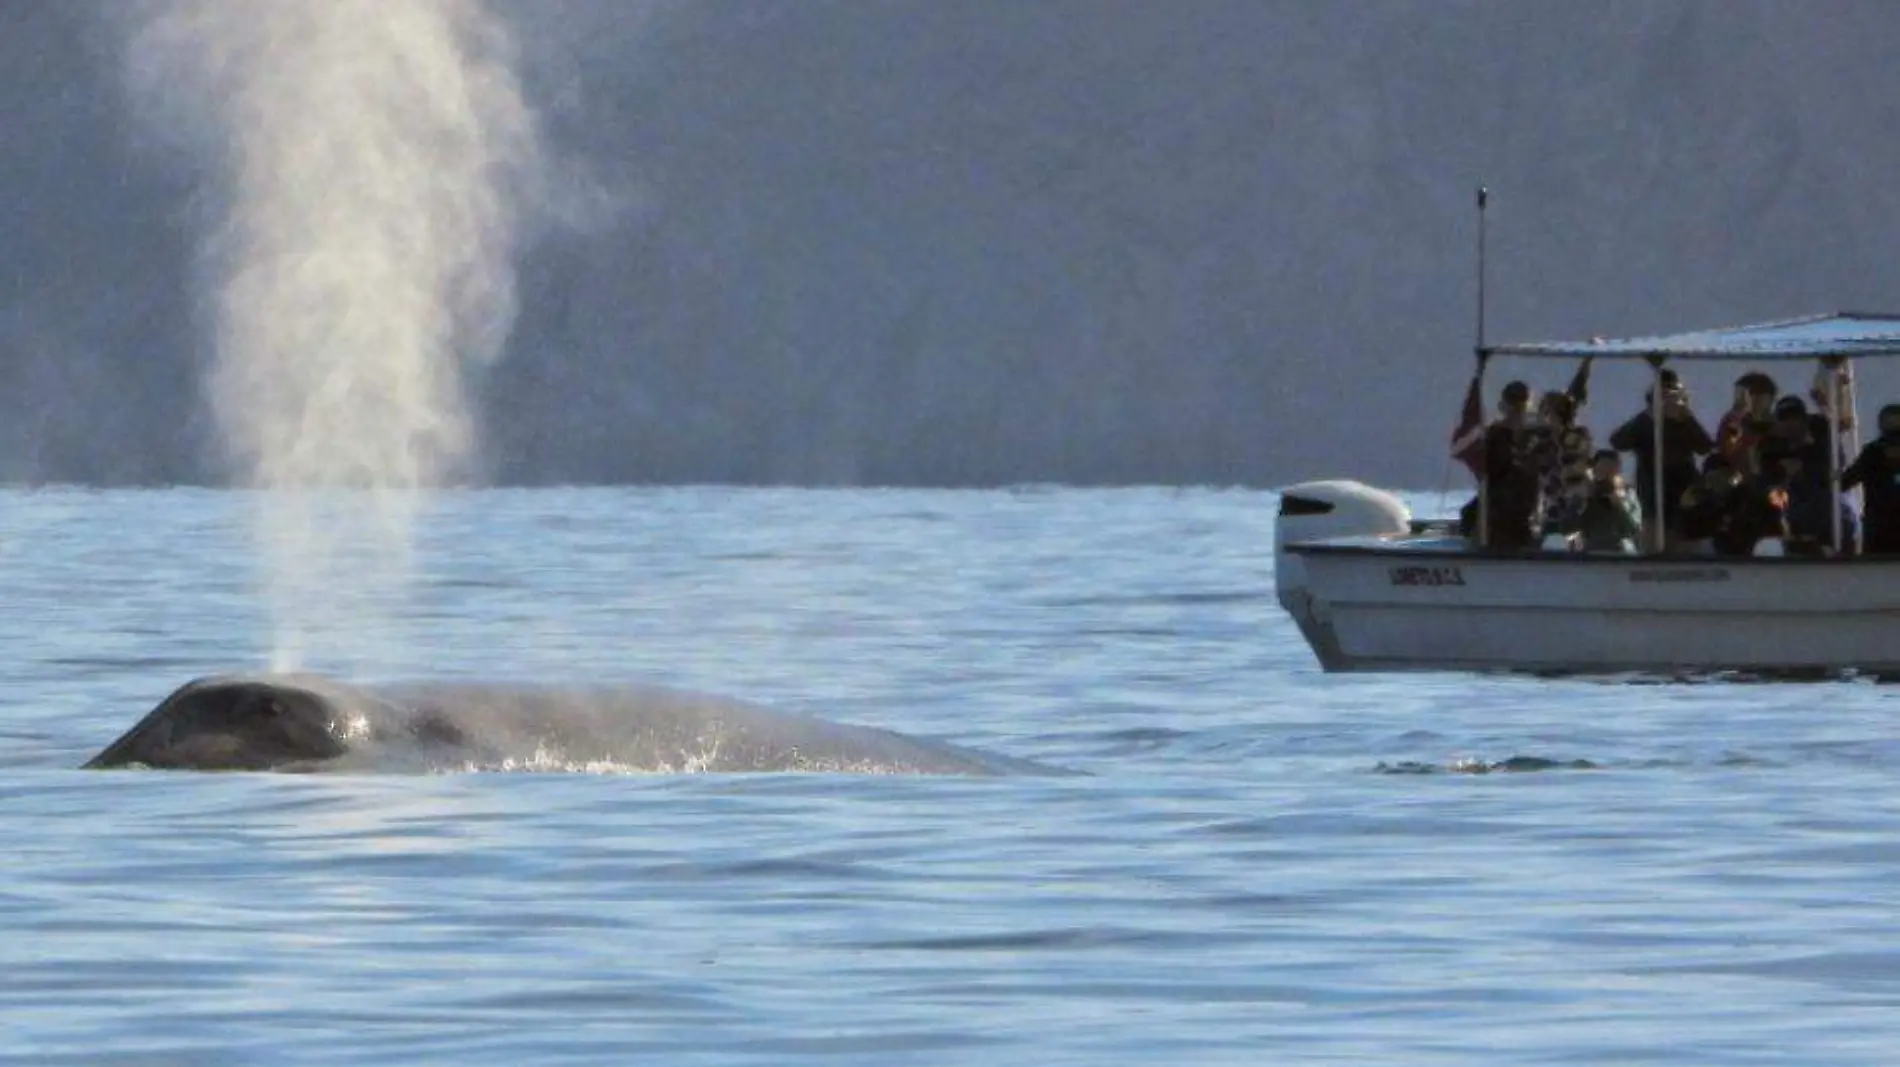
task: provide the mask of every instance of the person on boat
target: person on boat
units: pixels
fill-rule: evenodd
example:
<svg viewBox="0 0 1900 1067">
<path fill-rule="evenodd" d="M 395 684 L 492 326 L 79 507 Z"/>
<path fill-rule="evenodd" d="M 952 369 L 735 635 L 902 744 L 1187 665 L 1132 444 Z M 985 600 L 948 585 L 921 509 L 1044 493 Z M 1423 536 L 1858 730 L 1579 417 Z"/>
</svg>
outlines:
<svg viewBox="0 0 1900 1067">
<path fill-rule="evenodd" d="M 1659 377 L 1663 415 L 1662 436 L 1662 485 L 1656 484 L 1656 429 L 1651 409 L 1655 399 L 1653 391 L 1646 393 L 1644 409 L 1615 430 L 1609 438 L 1610 448 L 1635 455 L 1638 489 L 1646 511 L 1659 501 L 1656 511 L 1651 512 L 1651 541 L 1660 540 L 1666 549 L 1672 545 L 1679 518 L 1681 496 L 1698 477 L 1697 458 L 1714 450 L 1714 442 L 1690 407 L 1689 393 L 1674 370 L 1662 370 Z"/>
<path fill-rule="evenodd" d="M 1878 417 L 1880 436 L 1868 443 L 1842 474 L 1841 489 L 1862 488 L 1864 493 L 1863 553 L 1871 555 L 1900 555 L 1900 404 L 1890 404 L 1882 407 Z"/>
<path fill-rule="evenodd" d="M 1476 460 L 1481 492 L 1460 511 L 1460 531 L 1474 537 L 1482 522 L 1487 547 L 1509 551 L 1535 545 L 1542 517 L 1541 478 L 1526 448 L 1530 423 L 1530 389 L 1523 381 L 1511 381 L 1500 392 L 1499 417 L 1483 429 L 1476 455 L 1469 458 L 1469 446 L 1457 454 L 1469 465 Z"/>
<path fill-rule="evenodd" d="M 1833 538 L 1832 510 L 1836 505 L 1832 474 L 1841 461 L 1838 444 L 1832 444 L 1829 419 L 1809 411 L 1801 397 L 1790 394 L 1779 399 L 1774 408 L 1775 420 L 1759 451 L 1763 478 L 1770 489 L 1780 488 L 1787 496 L 1788 549 L 1796 554 L 1821 555 L 1831 551 Z M 1843 546 L 1851 545 L 1856 530 L 1852 511 L 1841 501 Z"/>
<path fill-rule="evenodd" d="M 1574 546 L 1583 551 L 1635 553 L 1642 530 L 1642 513 L 1639 500 L 1629 489 L 1621 473 L 1621 457 L 1614 449 L 1603 449 L 1594 453 L 1581 500 L 1575 498 L 1557 528 L 1572 537 Z"/>
<path fill-rule="evenodd" d="M 1576 504 L 1575 495 L 1589 482 L 1594 445 L 1590 431 L 1577 423 L 1578 401 L 1574 392 L 1548 391 L 1541 397 L 1537 418 L 1527 431 L 1527 452 L 1540 477 L 1545 505 L 1544 523 L 1547 529 L 1556 529 L 1563 517 Z"/>
<path fill-rule="evenodd" d="M 1839 415 L 1835 423 L 1841 435 L 1847 438 L 1855 428 L 1854 415 L 1854 383 L 1850 364 L 1844 362 L 1835 367 L 1822 366 L 1816 373 L 1809 392 L 1819 424 L 1825 425 L 1829 423 L 1828 413 L 1838 405 Z"/>
<path fill-rule="evenodd" d="M 1773 408 L 1780 389 L 1772 378 L 1760 372 L 1748 372 L 1736 379 L 1732 406 L 1719 422 L 1714 436 L 1718 452 L 1732 469 L 1747 478 L 1759 474 L 1758 449 L 1773 423 Z"/>
<path fill-rule="evenodd" d="M 1479 367 L 1473 374 L 1462 405 L 1460 420 L 1452 431 L 1450 449 L 1453 457 L 1465 465 L 1474 478 L 1482 479 L 1484 475 L 1484 439 L 1486 427 L 1481 393 L 1484 362 L 1480 361 Z M 1571 402 L 1567 422 L 1574 425 L 1588 399 L 1588 385 L 1594 357 L 1586 357 L 1581 362 L 1570 383 L 1562 394 L 1549 393 L 1544 397 L 1547 405 L 1551 396 L 1567 396 Z M 1500 396 L 1500 414 L 1504 417 L 1508 408 L 1522 408 L 1528 400 L 1528 387 L 1519 381 L 1507 384 Z M 1587 467 L 1588 451 L 1586 447 L 1585 459 Z"/>
<path fill-rule="evenodd" d="M 1786 538 L 1786 494 L 1739 470 L 1719 451 L 1707 457 L 1701 476 L 1683 495 L 1679 546 L 1693 553 L 1702 552 L 1725 556 L 1751 556 L 1763 538 Z"/>
<path fill-rule="evenodd" d="M 1745 480 L 1719 448 L 1705 459 L 1701 475 L 1684 491 L 1680 504 L 1681 512 L 1678 534 L 1677 549 L 1689 555 L 1715 553 L 1714 540 L 1725 532 L 1733 516 L 1733 507 L 1737 494 Z"/>
</svg>

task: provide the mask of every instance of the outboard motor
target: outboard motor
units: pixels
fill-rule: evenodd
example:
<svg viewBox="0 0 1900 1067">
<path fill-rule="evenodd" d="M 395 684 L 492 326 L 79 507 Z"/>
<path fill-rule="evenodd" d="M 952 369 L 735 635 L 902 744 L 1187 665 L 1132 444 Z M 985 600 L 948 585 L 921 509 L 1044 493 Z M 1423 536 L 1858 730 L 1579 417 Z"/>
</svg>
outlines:
<svg viewBox="0 0 1900 1067">
<path fill-rule="evenodd" d="M 1275 585 L 1279 603 L 1292 616 L 1323 665 L 1330 667 L 1336 642 L 1324 610 L 1309 594 L 1302 559 L 1286 551 L 1287 544 L 1343 536 L 1372 536 L 1410 533 L 1413 521 L 1409 507 L 1397 495 L 1350 480 L 1326 480 L 1299 484 L 1283 489 L 1275 527 Z"/>
</svg>

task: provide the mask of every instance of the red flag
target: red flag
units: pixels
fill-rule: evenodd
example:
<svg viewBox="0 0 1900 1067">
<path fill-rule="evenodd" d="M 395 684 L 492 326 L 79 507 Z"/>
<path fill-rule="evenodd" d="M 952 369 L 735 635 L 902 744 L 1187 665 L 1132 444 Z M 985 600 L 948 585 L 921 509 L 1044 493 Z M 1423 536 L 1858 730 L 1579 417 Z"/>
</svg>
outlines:
<svg viewBox="0 0 1900 1067">
<path fill-rule="evenodd" d="M 1474 478 L 1482 478 L 1485 430 L 1480 375 L 1474 374 L 1467 392 L 1459 422 L 1452 432 L 1450 443 L 1451 454 L 1470 470 Z"/>
</svg>

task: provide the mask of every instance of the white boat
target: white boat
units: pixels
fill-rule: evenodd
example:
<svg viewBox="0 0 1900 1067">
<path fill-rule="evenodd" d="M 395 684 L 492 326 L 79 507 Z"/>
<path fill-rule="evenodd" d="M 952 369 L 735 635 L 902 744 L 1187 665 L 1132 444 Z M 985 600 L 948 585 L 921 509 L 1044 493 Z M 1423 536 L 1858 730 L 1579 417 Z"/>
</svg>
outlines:
<svg viewBox="0 0 1900 1067">
<path fill-rule="evenodd" d="M 1494 670 L 1569 673 L 1705 674 L 1731 672 L 1768 675 L 1853 673 L 1900 676 L 1900 557 L 1774 555 L 1738 557 L 1578 553 L 1562 547 L 1501 552 L 1474 546 L 1447 522 L 1415 523 L 1406 504 L 1393 494 L 1350 481 L 1319 481 L 1284 489 L 1276 529 L 1277 595 L 1326 670 Z M 1835 314 L 1743 327 L 1644 338 L 1479 346 L 1480 359 L 1491 357 L 1641 359 L 1659 371 L 1668 361 L 1729 360 L 1760 364 L 1837 366 L 1856 358 L 1900 356 L 1900 315 Z"/>
</svg>

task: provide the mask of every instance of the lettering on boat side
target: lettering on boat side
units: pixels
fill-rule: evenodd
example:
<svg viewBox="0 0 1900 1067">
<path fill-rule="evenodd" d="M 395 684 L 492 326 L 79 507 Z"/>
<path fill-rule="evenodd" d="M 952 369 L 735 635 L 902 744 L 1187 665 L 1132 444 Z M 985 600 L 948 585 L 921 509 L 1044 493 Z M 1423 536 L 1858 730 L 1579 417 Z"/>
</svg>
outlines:
<svg viewBox="0 0 1900 1067">
<path fill-rule="evenodd" d="M 1459 567 L 1453 566 L 1402 566 L 1389 568 L 1390 581 L 1393 586 L 1462 586 L 1467 585 Z"/>
<path fill-rule="evenodd" d="M 1728 581 L 1731 575 L 1727 569 L 1718 567 L 1694 567 L 1686 568 L 1644 569 L 1634 570 L 1629 573 L 1629 580 L 1634 583 L 1655 582 L 1659 583 L 1676 582 L 1713 582 Z"/>
</svg>

